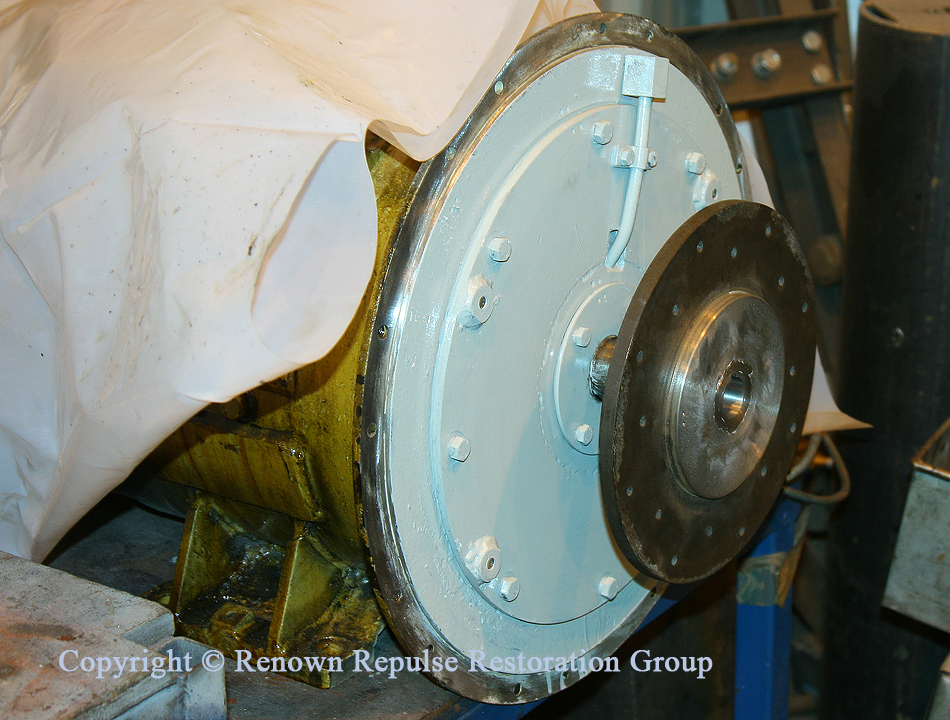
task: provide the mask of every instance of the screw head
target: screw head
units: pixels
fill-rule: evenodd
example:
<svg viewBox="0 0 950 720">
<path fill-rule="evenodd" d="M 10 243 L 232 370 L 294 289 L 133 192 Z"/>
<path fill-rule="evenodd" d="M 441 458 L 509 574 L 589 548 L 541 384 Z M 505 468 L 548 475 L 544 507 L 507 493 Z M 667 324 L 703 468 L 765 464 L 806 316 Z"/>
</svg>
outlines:
<svg viewBox="0 0 950 720">
<path fill-rule="evenodd" d="M 812 68 L 811 75 L 813 82 L 817 85 L 825 85 L 834 81 L 834 74 L 831 68 L 825 64 L 817 64 Z"/>
<path fill-rule="evenodd" d="M 652 168 L 656 166 L 658 161 L 657 154 L 655 150 L 650 150 L 648 154 L 648 167 Z"/>
<path fill-rule="evenodd" d="M 582 445 L 587 446 L 592 442 L 594 433 L 592 427 L 588 424 L 579 424 L 575 431 L 575 440 Z"/>
<path fill-rule="evenodd" d="M 510 258 L 512 246 L 510 241 L 507 237 L 495 236 L 489 243 L 489 256 L 493 261 L 501 263 L 506 261 Z"/>
<path fill-rule="evenodd" d="M 582 348 L 588 347 L 591 341 L 592 337 L 591 329 L 588 327 L 580 326 L 575 328 L 572 334 L 572 339 L 575 346 Z"/>
<path fill-rule="evenodd" d="M 499 586 L 499 596 L 507 602 L 511 602 L 515 600 L 520 593 L 520 581 L 515 577 L 510 576 L 503 578 Z"/>
<path fill-rule="evenodd" d="M 599 595 L 609 601 L 611 601 L 618 595 L 620 588 L 620 584 L 617 579 L 610 575 L 606 575 L 599 581 L 598 588 Z"/>
<path fill-rule="evenodd" d="M 710 69 L 715 76 L 720 80 L 729 80 L 735 75 L 738 69 L 739 61 L 738 55 L 731 52 L 719 54 L 711 64 Z"/>
<path fill-rule="evenodd" d="M 817 30 L 809 30 L 804 33 L 801 39 L 802 45 L 809 53 L 816 53 L 820 51 L 824 43 L 822 36 Z"/>
<path fill-rule="evenodd" d="M 613 136 L 613 127 L 611 123 L 607 121 L 597 121 L 592 125 L 591 135 L 592 141 L 596 144 L 601 145 L 605 145 L 609 143 Z"/>
<path fill-rule="evenodd" d="M 471 442 L 461 434 L 454 434 L 447 444 L 447 454 L 450 459 L 459 462 L 465 462 L 471 454 Z"/>
<path fill-rule="evenodd" d="M 686 162 L 686 168 L 689 173 L 699 175 L 703 173 L 706 167 L 706 159 L 703 153 L 697 152 L 692 152 L 687 155 Z"/>
<path fill-rule="evenodd" d="M 754 73 L 760 78 L 767 79 L 780 70 L 782 63 L 781 55 L 771 47 L 754 55 L 752 59 L 752 65 Z"/>
</svg>

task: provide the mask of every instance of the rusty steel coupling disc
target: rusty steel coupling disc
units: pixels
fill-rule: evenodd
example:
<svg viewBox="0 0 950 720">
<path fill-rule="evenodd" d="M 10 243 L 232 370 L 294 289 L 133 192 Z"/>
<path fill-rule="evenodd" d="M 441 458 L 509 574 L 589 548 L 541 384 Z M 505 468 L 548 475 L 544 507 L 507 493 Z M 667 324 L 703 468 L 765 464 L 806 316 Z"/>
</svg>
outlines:
<svg viewBox="0 0 950 720">
<path fill-rule="evenodd" d="M 627 560 L 652 577 L 674 583 L 689 583 L 709 576 L 736 556 L 762 523 L 782 486 L 800 438 L 812 382 L 816 331 L 814 293 L 804 257 L 789 224 L 771 208 L 758 203 L 734 200 L 717 203 L 695 214 L 676 230 L 650 264 L 632 299 L 615 342 L 604 389 L 599 449 L 601 486 L 611 532 Z"/>
</svg>

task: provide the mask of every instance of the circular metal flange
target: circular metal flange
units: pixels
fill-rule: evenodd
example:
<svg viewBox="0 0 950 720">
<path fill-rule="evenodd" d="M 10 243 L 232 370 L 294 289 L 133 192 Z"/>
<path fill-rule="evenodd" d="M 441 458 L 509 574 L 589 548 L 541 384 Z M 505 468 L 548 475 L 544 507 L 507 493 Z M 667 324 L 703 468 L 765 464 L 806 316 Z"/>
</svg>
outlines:
<svg viewBox="0 0 950 720">
<path fill-rule="evenodd" d="M 497 670 L 472 666 L 475 651 L 491 656 L 546 655 L 591 659 L 607 657 L 643 621 L 661 587 L 623 560 L 606 525 L 596 476 L 598 459 L 571 446 L 555 418 L 552 378 L 567 323 L 599 278 L 611 230 L 615 231 L 627 175 L 610 165 L 611 139 L 595 131 L 597 122 L 611 121 L 618 135 L 631 136 L 633 104 L 618 93 L 624 56 L 651 54 L 670 59 L 669 91 L 651 126 L 666 149 L 643 192 L 662 196 L 642 205 L 629 253 L 607 276 L 633 287 L 665 238 L 693 211 L 692 182 L 683 160 L 698 146 L 724 177 L 722 197 L 748 197 L 749 185 L 737 132 L 714 81 L 697 58 L 676 36 L 645 19 L 622 15 L 602 14 L 572 18 L 540 33 L 516 51 L 456 138 L 418 173 L 415 196 L 386 269 L 367 358 L 358 447 L 360 506 L 367 551 L 383 611 L 407 654 L 454 659 L 458 669 L 431 668 L 433 679 L 467 697 L 491 703 L 521 703 L 547 696 L 578 681 L 582 672 L 527 668 Z M 532 260 L 541 248 L 548 253 L 544 272 Z M 602 188 L 592 202 L 577 202 L 594 187 Z M 610 330 L 614 334 L 624 310 L 619 304 Z M 589 367 L 576 375 L 585 393 Z M 521 186 L 529 174 L 544 182 Z M 603 337 L 591 338 L 592 354 Z M 572 77 L 566 90 L 557 80 Z"/>
<path fill-rule="evenodd" d="M 624 555 L 642 572 L 671 583 L 688 583 L 707 577 L 736 556 L 753 535 L 772 506 L 790 467 L 801 433 L 812 382 L 816 330 L 813 290 L 804 257 L 790 226 L 772 208 L 752 202 L 724 201 L 703 209 L 681 226 L 656 256 L 637 289 L 619 333 L 607 377 L 601 421 L 600 450 L 601 487 L 611 529 Z"/>
</svg>

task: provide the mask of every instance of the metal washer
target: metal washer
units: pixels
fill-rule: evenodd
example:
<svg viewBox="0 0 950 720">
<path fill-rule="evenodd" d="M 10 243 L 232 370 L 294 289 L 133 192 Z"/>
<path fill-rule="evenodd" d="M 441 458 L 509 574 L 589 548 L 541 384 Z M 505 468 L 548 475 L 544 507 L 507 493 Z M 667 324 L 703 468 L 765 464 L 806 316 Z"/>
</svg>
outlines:
<svg viewBox="0 0 950 720">
<path fill-rule="evenodd" d="M 637 289 L 619 333 L 608 374 L 601 419 L 600 452 L 601 487 L 611 531 L 625 556 L 641 571 L 667 582 L 689 583 L 711 575 L 739 553 L 767 515 L 783 483 L 800 438 L 812 382 L 816 330 L 813 289 L 805 260 L 791 227 L 772 209 L 754 202 L 724 201 L 704 209 L 682 224 L 656 256 Z M 768 361 L 780 364 L 781 392 L 764 448 L 750 438 L 744 454 L 756 456 L 750 472 L 721 497 L 702 497 L 676 457 L 676 429 L 673 418 L 679 403 L 675 375 L 703 313 L 729 293 L 756 298 L 758 304 L 767 306 L 782 340 L 782 351 Z M 711 357 L 708 361 L 730 369 L 743 353 L 731 345 L 722 350 L 730 357 Z M 710 402 L 707 415 L 699 419 L 724 434 L 730 431 L 716 426 L 715 403 Z M 707 375 L 719 385 L 718 372 Z M 716 397 L 717 386 L 706 395 Z"/>
</svg>

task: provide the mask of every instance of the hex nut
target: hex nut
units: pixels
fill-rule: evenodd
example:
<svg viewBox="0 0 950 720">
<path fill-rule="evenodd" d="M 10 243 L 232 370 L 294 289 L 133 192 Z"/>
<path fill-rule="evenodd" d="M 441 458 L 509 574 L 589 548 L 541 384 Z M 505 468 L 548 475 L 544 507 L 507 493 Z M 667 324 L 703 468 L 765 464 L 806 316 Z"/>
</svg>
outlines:
<svg viewBox="0 0 950 720">
<path fill-rule="evenodd" d="M 574 329 L 572 334 L 572 338 L 574 345 L 580 348 L 585 348 L 589 346 L 592 338 L 591 330 L 589 327 L 579 326 Z"/>
<path fill-rule="evenodd" d="M 520 593 L 520 582 L 516 577 L 508 576 L 503 578 L 499 586 L 499 596 L 507 602 L 511 602 L 515 600 Z"/>
<path fill-rule="evenodd" d="M 511 242 L 507 237 L 495 236 L 489 243 L 489 256 L 493 261 L 501 263 L 505 262 L 510 258 L 512 249 Z"/>
<path fill-rule="evenodd" d="M 468 552 L 465 557 L 466 566 L 476 579 L 484 583 L 488 583 L 497 577 L 501 568 L 501 553 L 496 540 L 493 536 L 483 536 L 472 543 Z"/>
<path fill-rule="evenodd" d="M 620 588 L 620 584 L 617 579 L 610 575 L 605 575 L 600 581 L 598 585 L 598 591 L 599 595 L 609 601 L 611 601 L 618 595 Z"/>
<path fill-rule="evenodd" d="M 593 142 L 599 145 L 608 145 L 613 136 L 613 127 L 611 123 L 607 121 L 598 121 L 593 124 L 591 132 L 591 137 Z"/>
<path fill-rule="evenodd" d="M 686 160 L 686 168 L 689 173 L 699 175 L 703 173 L 706 167 L 706 159 L 703 153 L 693 151 L 688 154 Z"/>
<path fill-rule="evenodd" d="M 579 424 L 575 431 L 575 438 L 578 443 L 585 446 L 589 445 L 593 439 L 593 428 L 588 424 Z"/>
<path fill-rule="evenodd" d="M 447 444 L 447 453 L 449 458 L 458 462 L 465 462 L 471 454 L 471 442 L 461 434 L 454 434 Z"/>
</svg>

